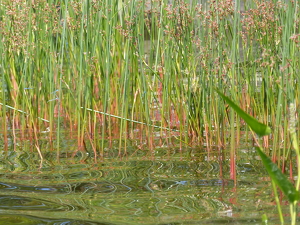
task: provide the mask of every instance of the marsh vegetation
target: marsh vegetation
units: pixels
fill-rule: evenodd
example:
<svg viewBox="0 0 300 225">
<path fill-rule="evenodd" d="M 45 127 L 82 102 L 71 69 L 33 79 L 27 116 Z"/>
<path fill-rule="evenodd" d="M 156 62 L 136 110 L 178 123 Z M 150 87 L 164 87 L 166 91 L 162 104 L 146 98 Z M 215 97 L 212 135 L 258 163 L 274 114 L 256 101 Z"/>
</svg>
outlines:
<svg viewBox="0 0 300 225">
<path fill-rule="evenodd" d="M 256 146 L 258 137 L 252 135 L 251 130 L 222 99 L 215 90 L 219 90 L 240 106 L 243 111 L 272 128 L 272 134 L 263 137 L 262 145 L 273 162 L 293 179 L 295 154 L 291 151 L 293 147 L 289 130 L 290 118 L 294 116 L 293 127 L 298 131 L 299 91 L 300 36 L 299 31 L 299 1 L 251 0 L 244 1 L 220 0 L 215 1 L 163 0 L 90 0 L 34 0 L 30 1 L 2 0 L 0 7 L 0 70 L 1 74 L 0 113 L 1 138 L 4 149 L 16 150 L 21 143 L 31 141 L 31 150 L 44 160 L 49 152 L 55 152 L 59 160 L 66 135 L 77 142 L 72 155 L 89 153 L 95 162 L 99 162 L 112 155 L 121 159 L 135 157 L 140 152 L 153 158 L 160 147 L 179 148 L 181 154 L 194 148 L 206 154 L 206 159 L 210 159 L 210 154 L 217 152 L 219 161 L 229 160 L 230 178 L 236 181 L 236 168 L 240 144 L 247 140 L 248 146 Z M 46 139 L 50 145 L 44 150 L 41 140 Z M 299 139 L 299 132 L 294 132 L 293 138 Z M 290 105 L 294 107 L 291 114 Z"/>
</svg>

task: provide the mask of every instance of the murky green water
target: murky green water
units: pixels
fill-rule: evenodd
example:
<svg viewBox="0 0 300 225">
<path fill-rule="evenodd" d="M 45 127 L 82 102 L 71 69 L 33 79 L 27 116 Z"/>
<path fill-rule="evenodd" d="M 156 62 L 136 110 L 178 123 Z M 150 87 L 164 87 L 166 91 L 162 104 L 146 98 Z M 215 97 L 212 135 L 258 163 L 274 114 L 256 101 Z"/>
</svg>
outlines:
<svg viewBox="0 0 300 225">
<path fill-rule="evenodd" d="M 72 156 L 74 149 L 70 143 L 65 143 L 66 148 L 62 149 L 58 158 L 56 152 L 47 150 L 49 144 L 45 143 L 40 145 L 45 158 L 42 163 L 35 152 L 28 153 L 25 146 L 20 146 L 14 151 L 2 151 L 0 165 L 0 224 L 150 224 L 261 224 L 261 217 L 265 212 L 270 220 L 270 224 L 278 224 L 277 212 L 267 175 L 251 146 L 239 152 L 236 187 L 234 181 L 229 178 L 229 164 L 227 160 L 218 161 L 218 151 L 210 153 L 210 161 L 202 149 L 186 149 L 182 151 L 175 148 L 157 148 L 153 154 L 149 154 L 148 150 L 127 149 L 133 156 L 121 159 L 117 155 L 117 149 L 113 150 L 103 162 L 94 163 L 93 155 L 79 152 Z M 288 205 L 285 210 L 288 216 Z"/>
</svg>

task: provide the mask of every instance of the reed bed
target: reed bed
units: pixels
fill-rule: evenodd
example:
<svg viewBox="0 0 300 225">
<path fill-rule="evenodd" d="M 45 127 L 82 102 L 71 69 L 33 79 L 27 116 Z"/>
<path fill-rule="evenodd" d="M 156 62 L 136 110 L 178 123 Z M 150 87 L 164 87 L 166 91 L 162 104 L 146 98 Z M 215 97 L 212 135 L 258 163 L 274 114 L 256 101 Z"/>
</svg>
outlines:
<svg viewBox="0 0 300 225">
<path fill-rule="evenodd" d="M 213 1 L 179 0 L 170 2 L 166 0 L 141 0 L 137 1 L 101 0 L 97 1 L 77 0 L 34 0 L 30 1 L 10 0 L 2 0 L 0 8 L 0 28 L 1 36 L 0 49 L 1 93 L 0 97 L 1 109 L 1 126 L 5 145 L 9 146 L 9 140 L 13 139 L 13 144 L 29 138 L 35 141 L 35 147 L 42 157 L 44 149 L 39 149 L 39 138 L 46 135 L 59 154 L 61 132 L 76 131 L 79 149 L 93 151 L 97 157 L 102 158 L 114 141 L 118 139 L 120 156 L 126 154 L 127 140 L 136 140 L 136 145 L 143 149 L 150 149 L 150 154 L 157 145 L 172 145 L 175 137 L 180 141 L 180 146 L 205 146 L 208 153 L 213 149 L 231 148 L 231 159 L 235 160 L 241 136 L 248 134 L 248 129 L 224 103 L 214 89 L 221 90 L 236 102 L 240 103 L 242 109 L 273 128 L 273 134 L 265 137 L 264 143 L 273 159 L 283 162 L 291 157 L 288 130 L 289 102 L 296 106 L 296 118 L 299 110 L 299 63 L 300 57 L 299 10 L 298 1 L 285 1 L 259 0 L 239 1 L 223 0 Z"/>
</svg>

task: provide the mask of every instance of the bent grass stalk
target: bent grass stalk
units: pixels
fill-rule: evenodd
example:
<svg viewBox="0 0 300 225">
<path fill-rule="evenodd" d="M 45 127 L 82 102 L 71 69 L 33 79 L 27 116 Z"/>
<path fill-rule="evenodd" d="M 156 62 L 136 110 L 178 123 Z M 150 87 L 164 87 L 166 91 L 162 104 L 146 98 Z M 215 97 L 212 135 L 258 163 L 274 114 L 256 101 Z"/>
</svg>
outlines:
<svg viewBox="0 0 300 225">
<path fill-rule="evenodd" d="M 88 108 L 81 107 L 81 109 L 87 110 L 88 111 L 97 113 L 111 117 L 116 118 L 121 120 L 125 120 L 133 123 L 140 124 L 148 126 L 155 128 L 157 128 L 165 130 L 179 132 L 179 130 L 174 129 L 167 127 L 158 126 L 150 124 L 144 123 L 145 122 L 136 121 L 132 119 L 128 119 L 123 117 L 118 116 L 103 112 Z M 5 106 L 7 108 L 14 110 L 23 114 L 30 115 L 30 114 L 21 110 L 19 110 L 15 108 L 8 105 L 4 105 L 3 103 L 0 103 L 0 105 Z M 42 118 L 40 117 L 36 117 L 39 119 L 45 122 L 50 123 L 50 121 Z"/>
</svg>

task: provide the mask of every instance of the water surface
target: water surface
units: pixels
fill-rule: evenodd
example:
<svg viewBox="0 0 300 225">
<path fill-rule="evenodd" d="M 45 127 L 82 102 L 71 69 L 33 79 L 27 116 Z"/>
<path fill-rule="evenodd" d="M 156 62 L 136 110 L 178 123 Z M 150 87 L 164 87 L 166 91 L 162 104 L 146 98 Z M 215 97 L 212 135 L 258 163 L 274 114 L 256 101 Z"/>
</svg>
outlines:
<svg viewBox="0 0 300 225">
<path fill-rule="evenodd" d="M 92 153 L 80 152 L 74 154 L 75 142 L 73 147 L 71 142 L 66 143 L 66 149 L 61 149 L 59 155 L 54 151 L 46 150 L 47 142 L 40 145 L 45 159 L 41 162 L 36 152 L 27 150 L 25 145 L 14 150 L 3 151 L 0 163 L 0 200 L 0 224 L 61 224 L 261 224 L 261 216 L 266 213 L 270 220 L 270 224 L 279 224 L 276 207 L 267 175 L 256 155 L 254 149 L 250 146 L 240 151 L 237 166 L 237 181 L 230 179 L 229 160 L 219 161 L 220 155 L 218 150 L 212 151 L 208 157 L 204 150 L 188 148 L 181 151 L 176 148 L 157 148 L 151 155 L 147 149 L 136 151 L 132 146 L 132 156 L 129 147 L 127 157 L 121 158 L 117 156 L 118 152 L 117 148 L 111 150 L 110 156 L 101 161 L 95 163 Z M 284 211 L 288 214 L 288 206 L 284 206 Z M 222 154 L 224 158 L 228 153 L 224 150 Z"/>
</svg>

